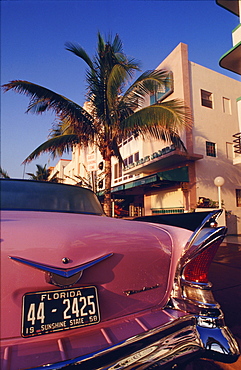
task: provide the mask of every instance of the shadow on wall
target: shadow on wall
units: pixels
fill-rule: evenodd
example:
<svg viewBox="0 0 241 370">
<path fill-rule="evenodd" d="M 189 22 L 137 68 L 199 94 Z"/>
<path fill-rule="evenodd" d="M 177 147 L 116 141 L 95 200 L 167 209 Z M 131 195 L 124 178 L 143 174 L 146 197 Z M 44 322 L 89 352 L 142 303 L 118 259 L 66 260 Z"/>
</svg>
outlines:
<svg viewBox="0 0 241 370">
<path fill-rule="evenodd" d="M 238 216 L 231 213 L 232 212 L 227 211 L 226 214 L 226 224 L 228 228 L 228 235 L 237 235 L 238 233 Z"/>
<path fill-rule="evenodd" d="M 228 196 L 232 194 L 233 197 L 233 189 L 237 187 L 240 182 L 241 171 L 233 165 L 233 158 L 227 158 L 227 154 L 224 150 L 218 149 L 217 157 L 207 157 L 205 154 L 205 142 L 210 140 L 204 133 L 199 130 L 196 130 L 196 146 L 195 152 L 199 154 L 203 154 L 205 159 L 205 163 L 202 162 L 202 160 L 196 163 L 197 167 L 202 171 L 202 175 L 197 177 L 197 186 L 198 183 L 208 190 L 213 188 L 213 182 L 216 176 L 220 176 L 224 177 L 225 181 L 225 186 L 222 187 L 222 193 Z M 203 195 L 208 197 L 210 195 L 208 193 Z M 207 167 L 207 162 L 208 164 L 209 167 Z M 209 170 L 206 169 L 209 168 Z"/>
</svg>

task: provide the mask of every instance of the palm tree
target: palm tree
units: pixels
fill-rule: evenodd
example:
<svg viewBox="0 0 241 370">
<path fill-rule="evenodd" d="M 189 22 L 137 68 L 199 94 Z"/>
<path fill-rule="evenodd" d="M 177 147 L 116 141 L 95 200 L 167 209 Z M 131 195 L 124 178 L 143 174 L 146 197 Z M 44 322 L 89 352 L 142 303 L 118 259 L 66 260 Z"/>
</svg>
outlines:
<svg viewBox="0 0 241 370">
<path fill-rule="evenodd" d="M 0 178 L 10 178 L 10 177 L 7 172 L 8 171 L 5 171 L 0 165 Z"/>
<path fill-rule="evenodd" d="M 105 163 L 105 185 L 104 208 L 107 215 L 111 216 L 111 157 L 116 156 L 122 161 L 119 150 L 118 144 L 130 135 L 155 138 L 171 142 L 177 147 L 184 147 L 179 135 L 180 130 L 190 124 L 190 116 L 188 108 L 179 100 L 172 100 L 155 104 L 147 107 L 142 108 L 147 94 L 155 93 L 160 85 L 167 83 L 168 73 L 163 70 L 153 70 L 144 72 L 133 83 L 134 71 L 140 71 L 139 63 L 133 59 L 128 58 L 123 51 L 122 42 L 117 34 L 113 40 L 110 36 L 107 41 L 98 33 L 97 51 L 92 60 L 82 47 L 76 44 L 69 43 L 65 45 L 67 50 L 73 53 L 84 61 L 88 67 L 86 74 L 88 110 L 63 96 L 41 86 L 23 80 L 15 80 L 3 85 L 4 91 L 12 90 L 27 95 L 31 99 L 26 111 L 40 114 L 51 109 L 55 113 L 58 121 L 54 123 L 50 138 L 36 149 L 25 159 L 25 163 L 30 162 L 44 152 L 48 152 L 55 156 L 70 150 L 76 143 L 82 147 L 90 145 L 97 146 Z"/>
<path fill-rule="evenodd" d="M 29 175 L 31 180 L 41 181 L 58 182 L 57 175 L 56 173 L 54 176 L 50 177 L 51 171 L 47 166 L 46 164 L 43 166 L 37 164 L 37 169 L 35 174 L 33 173 L 27 173 L 27 175 Z"/>
</svg>

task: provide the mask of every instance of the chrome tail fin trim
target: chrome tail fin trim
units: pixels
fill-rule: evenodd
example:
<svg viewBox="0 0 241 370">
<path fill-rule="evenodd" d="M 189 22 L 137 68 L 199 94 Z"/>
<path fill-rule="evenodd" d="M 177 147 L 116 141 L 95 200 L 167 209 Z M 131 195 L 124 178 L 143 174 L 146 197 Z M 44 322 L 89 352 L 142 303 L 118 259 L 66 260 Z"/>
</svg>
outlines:
<svg viewBox="0 0 241 370">
<path fill-rule="evenodd" d="M 206 309 L 210 312 L 211 309 L 216 314 L 220 307 L 213 297 L 211 290 L 212 285 L 209 281 L 201 282 L 198 280 L 187 280 L 184 273 L 187 266 L 191 263 L 195 263 L 195 257 L 202 256 L 201 254 L 211 248 L 217 249 L 226 235 L 227 228 L 224 226 L 217 227 L 217 220 L 223 210 L 216 210 L 211 212 L 203 221 L 201 225 L 195 230 L 188 241 L 181 257 L 177 265 L 173 288 L 169 305 L 178 309 L 182 309 L 195 314 L 201 314 Z"/>
</svg>

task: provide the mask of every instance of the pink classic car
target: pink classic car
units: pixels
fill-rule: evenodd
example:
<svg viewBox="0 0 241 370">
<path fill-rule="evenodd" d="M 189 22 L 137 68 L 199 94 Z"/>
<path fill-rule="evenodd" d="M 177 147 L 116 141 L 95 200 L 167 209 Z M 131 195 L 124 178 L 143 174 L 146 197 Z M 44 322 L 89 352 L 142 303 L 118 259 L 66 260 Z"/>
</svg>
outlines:
<svg viewBox="0 0 241 370">
<path fill-rule="evenodd" d="M 169 225 L 109 218 L 105 216 L 95 194 L 81 187 L 28 180 L 13 180 L 1 179 L 1 243 L 1 370 L 32 369 L 145 369 L 168 368 L 196 357 L 215 359 L 222 362 L 235 362 L 239 355 L 237 344 L 225 324 L 219 304 L 214 300 L 208 278 L 208 268 L 219 245 L 225 236 L 226 228 L 216 225 L 220 210 L 210 213 L 195 231 L 186 228 Z"/>
</svg>

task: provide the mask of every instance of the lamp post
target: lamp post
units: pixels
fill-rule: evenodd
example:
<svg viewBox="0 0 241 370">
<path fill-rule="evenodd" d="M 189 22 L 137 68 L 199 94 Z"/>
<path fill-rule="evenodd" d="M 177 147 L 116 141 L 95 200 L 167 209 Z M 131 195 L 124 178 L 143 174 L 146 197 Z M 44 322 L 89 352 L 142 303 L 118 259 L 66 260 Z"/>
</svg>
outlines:
<svg viewBox="0 0 241 370">
<path fill-rule="evenodd" d="M 214 184 L 217 186 L 218 190 L 218 197 L 219 209 L 223 208 L 222 207 L 221 200 L 221 187 L 224 185 L 225 181 L 223 177 L 219 176 L 214 179 Z"/>
</svg>

